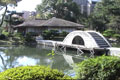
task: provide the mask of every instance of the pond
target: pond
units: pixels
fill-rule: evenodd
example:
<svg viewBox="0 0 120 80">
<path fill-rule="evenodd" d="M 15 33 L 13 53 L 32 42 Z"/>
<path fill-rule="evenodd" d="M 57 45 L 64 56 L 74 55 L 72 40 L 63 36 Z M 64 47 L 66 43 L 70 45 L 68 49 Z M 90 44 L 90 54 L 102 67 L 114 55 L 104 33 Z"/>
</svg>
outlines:
<svg viewBox="0 0 120 80">
<path fill-rule="evenodd" d="M 19 66 L 36 65 L 42 65 L 49 66 L 54 69 L 57 69 L 62 71 L 66 74 L 72 75 L 74 72 L 74 63 L 76 63 L 80 62 L 85 59 L 85 54 L 84 56 L 80 56 L 74 53 L 76 53 L 76 52 L 72 50 L 68 50 L 67 53 L 65 53 L 61 51 L 55 51 L 55 55 L 54 52 L 52 55 L 52 51 L 53 47 L 45 46 L 41 45 L 33 46 L 26 46 L 20 45 L 18 46 L 0 46 L 0 70 L 1 72 L 9 68 L 17 67 Z"/>
</svg>

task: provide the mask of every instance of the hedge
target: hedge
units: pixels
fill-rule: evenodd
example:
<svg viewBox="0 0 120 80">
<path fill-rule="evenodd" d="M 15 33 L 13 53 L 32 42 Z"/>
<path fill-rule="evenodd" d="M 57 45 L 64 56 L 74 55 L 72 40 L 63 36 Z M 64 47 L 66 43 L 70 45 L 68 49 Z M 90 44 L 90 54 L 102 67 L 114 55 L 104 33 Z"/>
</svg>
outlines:
<svg viewBox="0 0 120 80">
<path fill-rule="evenodd" d="M 102 56 L 100 57 L 93 58 L 87 59 L 85 60 L 80 63 L 77 64 L 76 74 L 76 78 L 82 80 L 120 80 L 120 59 L 119 57 L 109 56 Z"/>
<path fill-rule="evenodd" d="M 12 68 L 0 73 L 0 80 L 56 80 L 60 79 L 58 80 L 65 79 L 73 79 L 71 77 L 64 75 L 64 73 L 57 71 L 59 70 L 48 68 L 50 67 L 40 66 L 27 66 L 23 67 L 20 67 Z"/>
</svg>

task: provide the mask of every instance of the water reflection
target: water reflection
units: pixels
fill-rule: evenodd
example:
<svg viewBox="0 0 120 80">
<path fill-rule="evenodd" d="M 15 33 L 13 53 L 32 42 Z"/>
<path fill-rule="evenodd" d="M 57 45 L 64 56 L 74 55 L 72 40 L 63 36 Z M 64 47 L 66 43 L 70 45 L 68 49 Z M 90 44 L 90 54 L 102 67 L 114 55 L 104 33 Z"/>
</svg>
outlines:
<svg viewBox="0 0 120 80">
<path fill-rule="evenodd" d="M 17 60 L 17 61 L 19 64 L 19 65 L 23 66 L 32 65 L 36 65 L 37 63 L 38 61 L 39 63 L 39 59 L 35 59 L 37 60 L 30 58 L 29 58 L 25 56 L 21 57 L 20 56 Z"/>
<path fill-rule="evenodd" d="M 65 54 L 64 54 L 58 51 L 54 56 L 55 57 L 51 59 L 51 56 L 48 56 L 48 52 L 49 54 L 53 48 L 53 47 L 38 45 L 39 46 L 30 47 L 21 45 L 19 46 L 1 46 L 0 49 L 0 71 L 3 71 L 9 68 L 11 68 L 19 66 L 34 65 L 43 65 L 50 66 L 52 68 L 61 70 L 65 72 L 65 73 L 69 73 L 69 71 L 73 70 L 74 64 L 74 63 L 82 61 L 84 59 L 83 55 L 80 59 L 80 57 L 78 58 L 72 57 L 74 56 L 68 55 L 71 53 Z"/>
</svg>

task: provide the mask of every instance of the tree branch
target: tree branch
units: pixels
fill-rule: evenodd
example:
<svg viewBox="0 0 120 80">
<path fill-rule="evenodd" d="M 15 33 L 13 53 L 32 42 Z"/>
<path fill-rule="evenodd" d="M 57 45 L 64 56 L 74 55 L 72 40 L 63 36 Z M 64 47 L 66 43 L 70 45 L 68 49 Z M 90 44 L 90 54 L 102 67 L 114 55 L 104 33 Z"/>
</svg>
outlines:
<svg viewBox="0 0 120 80">
<path fill-rule="evenodd" d="M 4 18 L 6 14 L 8 8 L 6 4 L 4 13 L 2 17 L 2 19 L 0 24 L 0 28 L 1 27 L 4 21 Z"/>
</svg>

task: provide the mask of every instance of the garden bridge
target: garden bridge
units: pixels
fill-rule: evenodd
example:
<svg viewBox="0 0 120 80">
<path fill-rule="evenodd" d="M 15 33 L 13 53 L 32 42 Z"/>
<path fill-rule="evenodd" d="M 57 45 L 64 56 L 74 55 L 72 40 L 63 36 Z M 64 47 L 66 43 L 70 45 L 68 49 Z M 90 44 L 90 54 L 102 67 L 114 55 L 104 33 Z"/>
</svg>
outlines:
<svg viewBox="0 0 120 80">
<path fill-rule="evenodd" d="M 79 31 L 74 31 L 70 33 L 66 36 L 62 42 L 55 41 L 45 40 L 37 40 L 38 43 L 41 44 L 52 46 L 56 47 L 55 48 L 56 51 L 58 48 L 65 53 L 66 53 L 66 49 L 69 48 L 77 49 L 77 54 L 82 55 L 80 54 L 86 53 L 83 51 L 89 51 L 92 55 L 96 53 L 99 54 L 104 53 L 112 55 L 118 55 L 119 52 L 120 54 L 120 48 L 113 48 L 104 36 L 98 32 L 94 31 L 83 31 L 77 30 Z"/>
<path fill-rule="evenodd" d="M 64 40 L 63 39 L 63 43 L 70 45 L 74 44 L 78 45 L 82 45 L 86 47 L 87 48 L 106 48 L 111 47 L 111 46 L 107 40 L 105 39 L 107 38 L 105 38 L 99 33 L 95 31 L 74 31 L 72 32 L 66 36 Z"/>
</svg>

